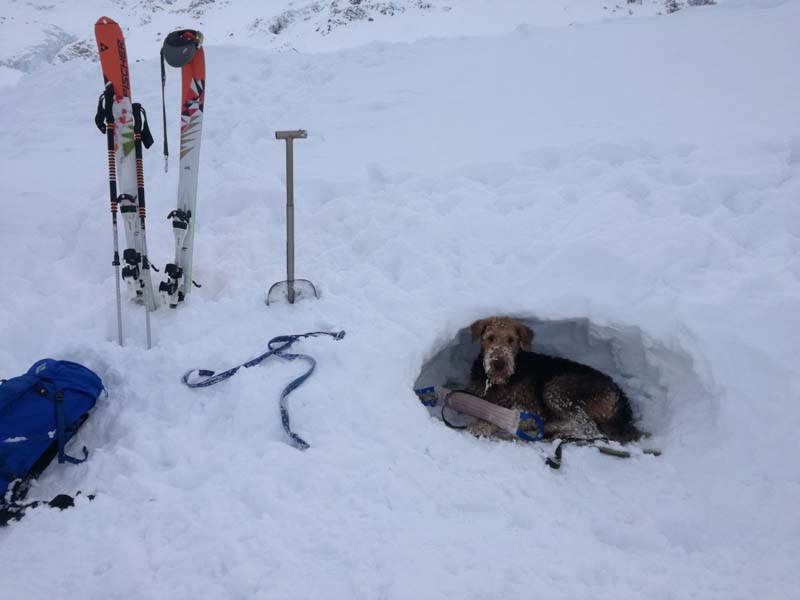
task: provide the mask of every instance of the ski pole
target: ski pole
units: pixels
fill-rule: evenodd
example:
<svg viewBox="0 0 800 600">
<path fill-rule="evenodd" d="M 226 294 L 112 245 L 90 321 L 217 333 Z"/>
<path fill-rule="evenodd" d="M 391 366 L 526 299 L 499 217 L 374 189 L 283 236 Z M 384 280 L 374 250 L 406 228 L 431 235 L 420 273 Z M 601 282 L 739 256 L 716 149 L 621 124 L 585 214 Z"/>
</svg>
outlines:
<svg viewBox="0 0 800 600">
<path fill-rule="evenodd" d="M 151 276 L 146 244 L 145 221 L 146 214 L 142 148 L 144 131 L 146 137 L 144 143 L 148 148 L 153 141 L 146 118 L 146 113 L 140 103 L 134 103 L 132 107 L 134 119 L 134 143 L 136 162 L 138 209 L 140 219 L 142 251 L 142 266 L 145 278 L 145 296 L 144 301 L 145 305 L 147 349 L 151 349 L 151 330 L 150 321 L 151 301 L 155 309 L 155 298 L 152 288 Z"/>
<path fill-rule="evenodd" d="M 115 270 L 116 303 L 118 344 L 123 347 L 120 281 L 120 263 L 118 245 L 117 206 L 117 190 L 115 152 L 115 120 L 113 114 L 113 107 L 114 95 L 113 84 L 109 82 L 106 87 L 98 102 L 98 108 L 95 120 L 99 130 L 106 134 L 108 158 L 110 203 L 112 218 L 113 244 L 114 250 L 112 264 Z"/>
</svg>

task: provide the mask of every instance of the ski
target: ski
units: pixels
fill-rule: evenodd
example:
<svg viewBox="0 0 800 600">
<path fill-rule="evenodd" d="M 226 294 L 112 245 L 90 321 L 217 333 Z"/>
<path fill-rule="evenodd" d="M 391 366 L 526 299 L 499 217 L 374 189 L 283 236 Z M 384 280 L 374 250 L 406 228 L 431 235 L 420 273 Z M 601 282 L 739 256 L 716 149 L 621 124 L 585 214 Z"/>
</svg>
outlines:
<svg viewBox="0 0 800 600">
<path fill-rule="evenodd" d="M 202 35 L 199 31 L 185 29 L 170 33 L 165 40 L 161 53 L 162 107 L 164 130 L 165 173 L 168 169 L 168 149 L 166 129 L 166 108 L 164 94 L 166 79 L 165 62 L 173 67 L 181 68 L 182 80 L 179 179 L 177 206 L 166 218 L 171 219 L 175 241 L 175 260 L 165 266 L 166 280 L 160 283 L 159 291 L 165 303 L 174 308 L 190 294 L 192 283 L 193 249 L 196 215 L 199 158 L 205 93 L 205 64 Z"/>
<path fill-rule="evenodd" d="M 152 143 L 152 137 L 140 105 L 132 103 L 126 47 L 120 26 L 109 17 L 102 17 L 95 23 L 95 32 L 104 80 L 104 92 L 101 97 L 96 118 L 97 127 L 107 135 L 109 150 L 110 193 L 117 196 L 111 200 L 114 228 L 116 233 L 116 207 L 123 218 L 126 246 L 122 253 L 122 279 L 127 285 L 129 298 L 145 304 L 149 347 L 150 341 L 149 313 L 158 307 L 157 299 L 153 291 L 147 254 L 144 226 L 145 210 L 142 167 L 141 162 L 141 144 L 148 148 Z M 119 263 L 117 251 L 115 246 L 115 262 Z M 119 336 L 121 340 L 121 325 L 118 321 Z M 113 160 L 111 149 L 112 132 L 113 136 Z"/>
</svg>

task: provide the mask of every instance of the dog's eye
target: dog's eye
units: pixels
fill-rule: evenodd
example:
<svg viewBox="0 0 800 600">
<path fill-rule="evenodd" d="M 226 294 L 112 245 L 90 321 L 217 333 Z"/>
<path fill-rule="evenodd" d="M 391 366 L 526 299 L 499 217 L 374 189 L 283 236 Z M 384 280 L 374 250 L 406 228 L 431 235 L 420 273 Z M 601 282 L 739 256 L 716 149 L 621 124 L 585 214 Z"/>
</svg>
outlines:
<svg viewBox="0 0 800 600">
<path fill-rule="evenodd" d="M 513 344 L 515 341 L 513 337 L 508 337 L 508 340 L 507 340 L 509 344 Z"/>
<path fill-rule="evenodd" d="M 495 340 L 495 336 L 493 334 L 489 334 L 491 335 L 487 336 L 487 340 L 490 342 L 494 342 Z"/>
</svg>

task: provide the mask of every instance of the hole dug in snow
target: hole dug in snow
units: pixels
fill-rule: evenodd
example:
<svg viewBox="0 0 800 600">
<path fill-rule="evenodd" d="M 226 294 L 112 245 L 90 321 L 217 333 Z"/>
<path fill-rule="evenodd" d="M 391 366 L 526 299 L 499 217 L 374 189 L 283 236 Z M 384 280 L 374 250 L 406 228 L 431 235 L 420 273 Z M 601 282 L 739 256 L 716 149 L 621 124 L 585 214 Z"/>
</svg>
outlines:
<svg viewBox="0 0 800 600">
<path fill-rule="evenodd" d="M 705 430 L 714 412 L 712 395 L 703 384 L 689 353 L 681 349 L 647 338 L 638 327 L 614 325 L 602 327 L 584 318 L 545 321 L 534 318 L 515 318 L 535 331 L 532 351 L 566 358 L 591 366 L 611 376 L 629 397 L 638 427 L 663 443 L 674 433 Z M 442 347 L 436 349 L 424 363 L 414 385 L 415 389 L 438 385 L 454 389 L 468 388 L 471 365 L 480 352 L 480 342 L 473 339 L 467 325 Z M 440 409 L 430 408 L 431 415 L 441 418 Z"/>
</svg>

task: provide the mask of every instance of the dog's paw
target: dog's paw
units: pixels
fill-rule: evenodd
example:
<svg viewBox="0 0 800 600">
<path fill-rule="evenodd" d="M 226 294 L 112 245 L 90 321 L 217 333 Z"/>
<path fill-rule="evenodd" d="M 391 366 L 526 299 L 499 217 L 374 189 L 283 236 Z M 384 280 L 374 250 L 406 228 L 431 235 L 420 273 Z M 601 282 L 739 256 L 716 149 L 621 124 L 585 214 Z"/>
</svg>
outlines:
<svg viewBox="0 0 800 600">
<path fill-rule="evenodd" d="M 498 429 L 493 424 L 479 419 L 477 419 L 469 425 L 467 429 L 470 433 L 476 437 L 494 437 Z"/>
</svg>

